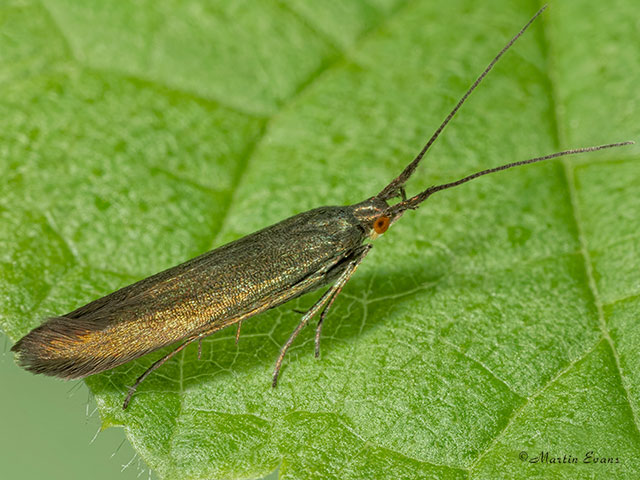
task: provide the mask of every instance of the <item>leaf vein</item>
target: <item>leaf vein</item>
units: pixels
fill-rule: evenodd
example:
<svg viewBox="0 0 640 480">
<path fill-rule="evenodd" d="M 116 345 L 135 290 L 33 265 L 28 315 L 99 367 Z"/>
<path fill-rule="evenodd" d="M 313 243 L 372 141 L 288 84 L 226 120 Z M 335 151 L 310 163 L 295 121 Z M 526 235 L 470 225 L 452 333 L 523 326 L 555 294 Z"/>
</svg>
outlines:
<svg viewBox="0 0 640 480">
<path fill-rule="evenodd" d="M 469 469 L 470 473 L 478 465 L 484 456 L 488 454 L 498 443 L 502 437 L 504 437 L 511 426 L 519 417 L 526 407 L 535 399 L 541 395 L 552 385 L 559 379 L 566 374 L 578 363 L 582 361 L 592 353 L 594 352 L 604 339 L 600 338 L 590 348 L 586 350 L 584 354 L 569 362 L 564 368 L 560 369 L 556 375 L 551 378 L 534 393 L 524 400 L 521 406 L 513 410 L 507 422 L 504 427 L 487 447 L 477 458 L 472 464 Z"/>
<path fill-rule="evenodd" d="M 588 280 L 588 285 L 597 313 L 598 326 L 613 355 L 621 386 L 625 394 L 636 430 L 640 433 L 640 421 L 632 400 L 630 392 L 626 384 L 624 374 L 621 367 L 619 355 L 609 331 L 604 315 L 603 304 L 593 270 L 593 265 L 588 247 L 588 243 L 579 206 L 578 195 L 576 189 L 575 172 L 569 159 L 564 158 L 562 162 L 565 179 L 580 247 L 580 253 L 584 261 L 584 272 Z M 555 127 L 555 139 L 558 147 L 565 143 L 560 125 L 562 118 L 558 103 L 556 83 L 550 68 L 548 66 L 547 79 L 549 83 L 550 99 L 552 106 L 552 120 Z M 543 30 L 543 40 L 546 46 L 546 53 L 548 58 L 552 57 L 549 39 L 545 22 L 542 22 Z"/>
</svg>

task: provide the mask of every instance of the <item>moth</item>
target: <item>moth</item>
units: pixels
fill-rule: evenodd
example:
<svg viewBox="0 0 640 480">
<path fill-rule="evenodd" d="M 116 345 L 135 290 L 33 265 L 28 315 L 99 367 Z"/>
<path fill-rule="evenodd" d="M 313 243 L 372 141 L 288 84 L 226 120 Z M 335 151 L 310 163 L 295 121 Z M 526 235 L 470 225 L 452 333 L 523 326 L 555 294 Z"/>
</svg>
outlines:
<svg viewBox="0 0 640 480">
<path fill-rule="evenodd" d="M 476 178 L 510 168 L 569 155 L 617 147 L 634 142 L 624 142 L 567 150 L 480 171 L 453 182 L 430 187 L 408 199 L 405 186 L 426 153 L 469 96 L 504 54 L 542 12 L 544 6 L 498 53 L 462 97 L 411 163 L 376 195 L 353 205 L 320 207 L 294 216 L 206 253 L 191 260 L 116 291 L 64 315 L 48 319 L 19 340 L 11 349 L 16 352 L 19 365 L 33 372 L 70 379 L 81 378 L 113 368 L 166 346 L 181 342 L 175 349 L 158 360 L 141 375 L 130 388 L 123 404 L 126 409 L 139 384 L 155 370 L 187 346 L 233 324 L 237 325 L 236 342 L 244 320 L 324 286 L 329 287 L 303 316 L 282 348 L 276 361 L 272 382 L 275 388 L 285 354 L 299 333 L 313 317 L 318 316 L 315 338 L 315 355 L 318 356 L 322 326 L 328 311 L 345 285 L 372 248 L 372 240 L 383 234 L 409 210 L 415 210 L 434 193 L 460 185 Z"/>
</svg>

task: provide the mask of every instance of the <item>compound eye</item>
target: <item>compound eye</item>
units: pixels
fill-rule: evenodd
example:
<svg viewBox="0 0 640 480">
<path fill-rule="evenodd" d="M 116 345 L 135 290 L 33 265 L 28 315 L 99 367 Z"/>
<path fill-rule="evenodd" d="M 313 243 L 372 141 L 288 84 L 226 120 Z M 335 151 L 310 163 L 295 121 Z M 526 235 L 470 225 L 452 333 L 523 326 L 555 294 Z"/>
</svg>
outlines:
<svg viewBox="0 0 640 480">
<path fill-rule="evenodd" d="M 390 217 L 384 215 L 379 217 L 374 221 L 373 227 L 374 231 L 379 234 L 386 232 L 390 224 Z"/>
</svg>

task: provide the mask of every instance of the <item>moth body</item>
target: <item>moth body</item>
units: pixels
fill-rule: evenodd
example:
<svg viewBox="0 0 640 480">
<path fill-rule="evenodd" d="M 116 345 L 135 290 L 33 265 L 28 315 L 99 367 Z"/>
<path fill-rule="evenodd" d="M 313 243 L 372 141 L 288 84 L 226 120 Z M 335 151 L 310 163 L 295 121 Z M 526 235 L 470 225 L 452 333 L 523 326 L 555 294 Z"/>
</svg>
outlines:
<svg viewBox="0 0 640 480">
<path fill-rule="evenodd" d="M 21 366 L 34 372 L 67 378 L 79 378 L 113 368 L 145 354 L 194 335 L 211 333 L 330 283 L 342 273 L 351 255 L 372 233 L 372 216 L 378 215 L 388 205 L 384 202 L 373 199 L 358 205 L 318 208 L 299 214 L 215 249 L 191 260 L 116 291 L 62 316 L 51 318 L 30 332 L 13 346 Z"/>
</svg>

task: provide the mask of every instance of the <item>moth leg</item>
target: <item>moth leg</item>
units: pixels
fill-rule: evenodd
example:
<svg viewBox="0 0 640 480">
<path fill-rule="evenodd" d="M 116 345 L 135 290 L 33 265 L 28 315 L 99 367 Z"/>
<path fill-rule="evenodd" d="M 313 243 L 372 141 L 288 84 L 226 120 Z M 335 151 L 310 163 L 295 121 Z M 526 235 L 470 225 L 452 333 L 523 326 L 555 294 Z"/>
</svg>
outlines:
<svg viewBox="0 0 640 480">
<path fill-rule="evenodd" d="M 123 404 L 123 410 L 126 409 L 131 399 L 138 387 L 146 377 L 178 353 L 195 340 L 201 339 L 204 337 L 200 334 L 189 338 L 183 343 L 173 350 L 152 364 L 143 374 L 138 377 L 133 386 L 131 386 Z"/>
<path fill-rule="evenodd" d="M 238 344 L 241 329 L 242 321 L 241 319 L 238 323 L 237 328 L 235 339 L 235 343 Z"/>
<path fill-rule="evenodd" d="M 332 305 L 335 299 L 341 291 L 342 287 L 334 291 L 333 295 L 329 299 L 327 303 L 320 314 L 320 317 L 316 328 L 315 339 L 315 357 L 318 358 L 320 353 L 320 342 L 321 332 L 323 324 L 324 319 L 328 311 Z"/>
<path fill-rule="evenodd" d="M 276 388 L 279 373 L 285 354 L 302 329 L 315 314 L 324 307 L 326 303 L 340 291 L 365 257 L 371 248 L 372 244 L 368 244 L 361 247 L 362 249 L 348 265 L 335 282 L 320 298 L 304 315 L 298 325 L 292 333 L 287 341 L 282 347 L 275 366 L 273 377 L 272 386 Z"/>
<path fill-rule="evenodd" d="M 315 357 L 318 358 L 320 353 L 320 341 L 323 322 L 328 312 L 336 298 L 340 293 L 350 277 L 356 269 L 359 264 L 364 258 L 368 252 L 372 245 L 368 245 L 370 246 L 363 252 L 361 257 L 357 261 L 357 263 L 353 266 L 353 270 L 349 276 L 341 285 L 337 287 L 320 314 L 320 317 L 316 328 L 315 339 Z M 400 187 L 403 194 L 404 194 L 404 188 Z"/>
<path fill-rule="evenodd" d="M 276 388 L 279 371 L 286 352 L 302 329 L 307 324 L 309 320 L 326 302 L 329 297 L 333 292 L 332 287 L 324 293 L 320 299 L 307 311 L 296 328 L 292 333 L 287 341 L 282 348 L 276 363 L 273 376 L 272 386 Z"/>
<path fill-rule="evenodd" d="M 137 378 L 133 386 L 129 388 L 129 392 L 123 404 L 123 410 L 126 409 L 132 397 L 140 384 L 145 380 L 147 376 L 189 345 L 196 340 L 200 340 L 199 345 L 201 345 L 201 341 L 206 337 L 225 327 L 227 325 L 223 324 L 221 325 L 214 325 L 207 329 L 189 337 L 179 346 L 154 363 L 141 375 Z"/>
<path fill-rule="evenodd" d="M 202 347 L 202 338 L 200 338 L 198 342 L 198 352 L 197 359 L 199 360 L 201 359 Z"/>
</svg>

